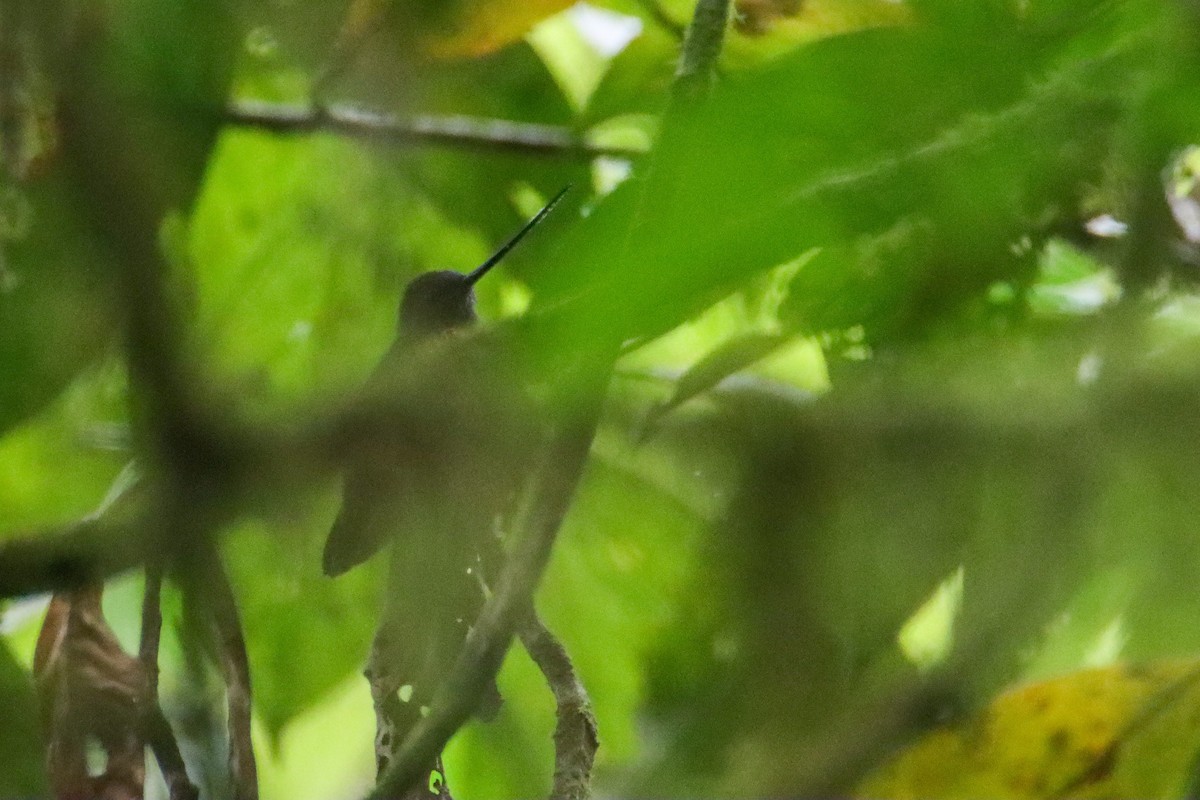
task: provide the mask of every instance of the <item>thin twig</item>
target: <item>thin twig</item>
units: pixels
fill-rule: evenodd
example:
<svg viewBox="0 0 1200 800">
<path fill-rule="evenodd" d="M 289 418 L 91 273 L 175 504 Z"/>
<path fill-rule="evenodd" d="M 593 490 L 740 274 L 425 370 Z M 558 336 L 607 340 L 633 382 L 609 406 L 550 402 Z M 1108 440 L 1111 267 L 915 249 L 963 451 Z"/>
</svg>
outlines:
<svg viewBox="0 0 1200 800">
<path fill-rule="evenodd" d="M 550 800 L 586 800 L 591 794 L 591 773 L 599 743 L 597 725 L 588 695 L 564 646 L 544 624 L 532 607 L 518 626 L 518 635 L 525 649 L 543 674 L 555 697 L 557 722 L 554 735 L 555 749 L 555 770 Z"/>
<path fill-rule="evenodd" d="M 199 796 L 199 789 L 192 783 L 187 774 L 185 763 L 179 750 L 174 734 L 155 695 L 148 705 L 148 710 L 142 721 L 142 730 L 143 736 L 157 760 L 167 786 L 170 800 L 196 800 Z"/>
<path fill-rule="evenodd" d="M 141 630 L 138 657 L 145 675 L 146 707 L 142 720 L 143 737 L 154 754 L 168 788 L 170 800 L 195 800 L 199 795 L 199 790 L 190 780 L 173 732 L 161 708 L 158 693 L 159 672 L 158 659 L 162 620 L 161 603 L 162 569 L 156 564 L 149 564 L 145 571 L 145 587 L 142 607 Z"/>
<path fill-rule="evenodd" d="M 194 561 L 179 573 L 191 611 L 208 632 L 226 687 L 229 758 L 234 800 L 255 800 L 258 796 L 257 767 L 251 738 L 252 700 L 248 658 L 243 631 L 232 586 L 214 542 L 208 541 L 194 555 Z"/>
<path fill-rule="evenodd" d="M 157 697 L 159 675 L 158 658 L 162 624 L 161 605 L 162 569 L 156 564 L 148 564 L 145 569 L 144 588 L 139 649 L 139 658 L 146 672 L 149 690 L 152 697 Z"/>
<path fill-rule="evenodd" d="M 644 149 L 625 146 L 606 146 L 591 142 L 565 127 L 454 115 L 450 116 L 419 115 L 406 117 L 346 106 L 310 107 L 238 99 L 227 107 L 225 117 L 227 124 L 256 128 L 279 134 L 305 134 L 325 132 L 405 146 L 420 145 L 442 145 L 480 149 L 556 156 L 585 161 L 600 156 L 631 158 L 644 154 Z"/>
</svg>

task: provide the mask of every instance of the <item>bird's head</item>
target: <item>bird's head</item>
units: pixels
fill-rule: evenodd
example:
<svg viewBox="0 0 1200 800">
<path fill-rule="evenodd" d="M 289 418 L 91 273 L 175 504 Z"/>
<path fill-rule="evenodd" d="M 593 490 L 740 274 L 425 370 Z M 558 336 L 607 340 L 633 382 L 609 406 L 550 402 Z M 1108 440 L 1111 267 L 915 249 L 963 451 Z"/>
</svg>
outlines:
<svg viewBox="0 0 1200 800">
<path fill-rule="evenodd" d="M 468 275 L 447 270 L 422 273 L 411 281 L 404 292 L 399 314 L 400 334 L 409 337 L 422 337 L 448 332 L 471 325 L 476 320 L 473 284 Z"/>
<path fill-rule="evenodd" d="M 543 220 L 568 190 L 569 186 L 563 189 L 540 210 L 528 223 L 481 265 L 470 273 L 464 274 L 447 270 L 434 271 L 421 274 L 409 283 L 402 298 L 399 315 L 399 333 L 405 337 L 422 337 L 449 332 L 469 326 L 476 320 L 474 284 L 489 271 L 534 227 Z"/>
</svg>

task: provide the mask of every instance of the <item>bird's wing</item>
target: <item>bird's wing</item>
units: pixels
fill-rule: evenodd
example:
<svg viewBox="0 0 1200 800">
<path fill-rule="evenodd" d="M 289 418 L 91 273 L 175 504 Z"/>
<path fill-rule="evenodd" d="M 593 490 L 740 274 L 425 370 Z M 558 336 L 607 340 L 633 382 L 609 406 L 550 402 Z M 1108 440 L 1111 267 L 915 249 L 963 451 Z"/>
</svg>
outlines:
<svg viewBox="0 0 1200 800">
<path fill-rule="evenodd" d="M 360 468 L 347 475 L 344 482 L 342 506 L 326 540 L 323 555 L 323 570 L 330 578 L 339 575 L 370 558 L 385 545 L 394 526 L 391 510 L 394 506 L 391 501 L 397 489 L 394 471 Z"/>
</svg>

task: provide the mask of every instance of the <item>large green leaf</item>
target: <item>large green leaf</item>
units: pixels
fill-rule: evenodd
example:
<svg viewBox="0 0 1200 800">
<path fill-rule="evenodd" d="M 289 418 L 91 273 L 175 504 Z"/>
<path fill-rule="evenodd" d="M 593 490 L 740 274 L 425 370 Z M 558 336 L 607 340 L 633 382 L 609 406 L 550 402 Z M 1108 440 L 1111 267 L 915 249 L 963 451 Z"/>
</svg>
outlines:
<svg viewBox="0 0 1200 800">
<path fill-rule="evenodd" d="M 228 552 L 246 634 L 255 698 L 255 711 L 274 741 L 289 721 L 311 707 L 326 700 L 330 692 L 363 670 L 377 614 L 379 601 L 377 574 L 365 566 L 335 580 L 326 577 L 319 568 L 327 506 L 322 505 L 314 511 L 296 508 L 292 526 L 273 530 L 245 524 L 230 537 Z"/>
<path fill-rule="evenodd" d="M 1177 75 L 1186 52 L 1174 34 L 1181 21 L 1171 13 L 1134 2 L 1109 7 L 1102 4 L 1069 33 L 1043 31 L 1011 18 L 984 31 L 926 28 L 871 31 L 823 41 L 769 67 L 724 81 L 702 109 L 680 119 L 655 156 L 649 182 L 633 181 L 619 188 L 584 225 L 558 239 L 555 269 L 544 269 L 531 279 L 536 298 L 557 311 L 547 339 L 560 349 L 602 334 L 621 339 L 665 330 L 757 272 L 792 259 L 811 246 L 846 245 L 905 223 L 925 246 L 890 262 L 799 272 L 792 294 L 797 319 L 812 330 L 888 317 L 887 333 L 979 295 L 995 280 L 1030 269 L 1010 254 L 1010 245 L 1036 221 L 1076 212 L 1082 186 L 1100 176 L 1105 159 L 1148 94 Z M 827 318 L 820 312 L 834 301 L 856 310 Z M 662 195 L 644 195 L 646 185 Z"/>
</svg>

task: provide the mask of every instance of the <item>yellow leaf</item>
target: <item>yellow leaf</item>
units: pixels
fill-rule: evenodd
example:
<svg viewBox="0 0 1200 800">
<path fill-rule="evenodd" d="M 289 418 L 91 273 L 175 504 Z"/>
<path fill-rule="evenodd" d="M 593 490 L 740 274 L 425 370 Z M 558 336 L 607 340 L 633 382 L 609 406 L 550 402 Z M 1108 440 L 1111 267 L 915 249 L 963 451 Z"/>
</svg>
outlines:
<svg viewBox="0 0 1200 800">
<path fill-rule="evenodd" d="M 934 731 L 867 777 L 858 788 L 858 797 L 923 798 L 1157 797 L 1177 796 L 1183 788 L 1200 742 L 1200 661 L 1168 661 L 1145 666 L 1121 666 L 1086 671 L 1006 691 L 977 716 L 958 725 Z"/>
<path fill-rule="evenodd" d="M 537 22 L 570 6 L 574 0 L 350 0 L 333 44 L 319 83 L 335 78 L 349 69 L 382 40 L 399 46 L 403 52 L 426 58 L 445 59 L 483 56 L 521 39 Z"/>
<path fill-rule="evenodd" d="M 455 4 L 457 11 L 439 30 L 421 38 L 422 49 L 430 55 L 442 58 L 480 56 L 497 50 L 520 39 L 538 22 L 572 5 L 575 0 L 463 0 Z"/>
</svg>

